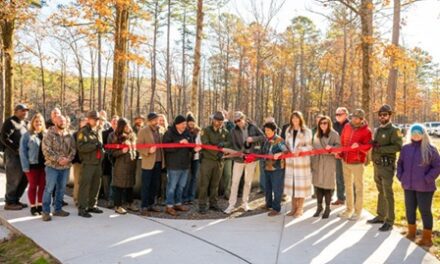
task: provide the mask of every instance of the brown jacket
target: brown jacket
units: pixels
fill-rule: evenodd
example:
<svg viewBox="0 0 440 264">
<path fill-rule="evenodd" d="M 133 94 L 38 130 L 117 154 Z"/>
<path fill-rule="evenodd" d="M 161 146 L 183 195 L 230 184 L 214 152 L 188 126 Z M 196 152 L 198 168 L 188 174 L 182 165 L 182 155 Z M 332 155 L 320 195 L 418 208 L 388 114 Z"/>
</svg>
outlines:
<svg viewBox="0 0 440 264">
<path fill-rule="evenodd" d="M 121 188 L 130 188 L 135 185 L 136 163 L 136 151 L 135 147 L 136 139 L 133 133 L 133 137 L 125 139 L 122 143 L 131 146 L 127 153 L 123 153 L 122 149 L 111 150 L 111 154 L 115 160 L 114 165 L 113 172 L 112 185 Z M 122 142 L 118 142 L 117 136 L 113 133 L 110 134 L 108 142 L 111 144 L 119 144 Z"/>
<path fill-rule="evenodd" d="M 65 130 L 61 135 L 57 132 L 55 127 L 50 127 L 47 132 L 43 138 L 42 144 L 42 148 L 43 154 L 45 158 L 45 165 L 58 170 L 67 169 L 71 167 L 71 162 L 64 166 L 60 165 L 58 162 L 59 158 L 65 157 L 72 161 L 75 155 L 76 151 L 75 141 L 72 135 Z"/>
<path fill-rule="evenodd" d="M 156 152 L 152 154 L 150 153 L 149 152 L 150 148 L 139 148 L 138 151 L 140 153 L 142 160 L 142 169 L 149 170 L 153 169 L 156 159 L 156 157 L 157 153 L 161 153 L 162 157 L 162 168 L 165 168 L 165 160 L 164 153 L 163 149 L 156 149 Z M 137 139 L 137 144 L 155 144 L 154 139 L 153 132 L 150 126 L 148 125 L 147 125 L 138 132 Z M 162 129 L 159 129 L 160 139 L 160 143 L 162 143 L 162 140 L 164 132 Z"/>
</svg>

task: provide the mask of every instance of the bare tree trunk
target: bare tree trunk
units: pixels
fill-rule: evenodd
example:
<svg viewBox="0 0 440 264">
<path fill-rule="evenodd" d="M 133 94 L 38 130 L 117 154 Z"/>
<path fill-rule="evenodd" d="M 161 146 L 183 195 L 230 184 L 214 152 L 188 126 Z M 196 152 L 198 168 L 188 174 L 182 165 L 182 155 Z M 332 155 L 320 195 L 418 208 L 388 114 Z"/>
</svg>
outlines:
<svg viewBox="0 0 440 264">
<path fill-rule="evenodd" d="M 91 67 L 91 72 L 90 91 L 90 99 L 89 106 L 90 110 L 94 110 L 95 108 L 95 68 L 95 57 L 93 53 L 92 47 L 90 47 L 90 51 Z M 100 110 L 99 108 L 98 111 Z"/>
<path fill-rule="evenodd" d="M 4 61 L 3 42 L 1 37 L 0 40 L 0 126 L 2 126 L 4 121 L 4 113 L 5 103 L 4 99 L 5 93 L 5 82 L 4 84 L 5 78 L 4 65 Z M 2 26 L 1 28 L 0 26 L 0 34 L 1 32 Z M 0 23 L 2 23 L 1 20 Z"/>
<path fill-rule="evenodd" d="M 4 63 L 4 116 L 7 117 L 11 116 L 13 112 L 14 98 L 14 89 L 15 91 L 14 82 L 14 59 L 13 61 L 14 53 L 14 42 L 15 20 L 15 16 L 12 16 L 8 19 L 2 19 L 0 24 L 1 28 L 3 49 Z"/>
<path fill-rule="evenodd" d="M 158 26 L 159 20 L 159 1 L 157 0 L 155 1 L 154 22 L 153 45 L 152 57 L 151 78 L 151 93 L 149 111 L 152 112 L 154 111 L 154 100 L 156 89 L 156 85 L 157 77 L 156 68 L 157 38 L 158 31 L 159 25 Z"/>
<path fill-rule="evenodd" d="M 344 20 L 343 33 L 343 58 L 341 70 L 341 79 L 337 97 L 337 105 L 340 106 L 344 103 L 344 94 L 345 82 L 347 66 L 347 24 Z"/>
<path fill-rule="evenodd" d="M 191 110 L 194 114 L 198 116 L 197 98 L 199 81 L 200 77 L 200 67 L 201 51 L 201 47 L 203 27 L 203 15 L 204 17 L 203 8 L 203 0 L 197 0 L 197 12 L 196 35 L 195 49 L 194 58 L 194 63 L 192 80 L 191 101 Z"/>
<path fill-rule="evenodd" d="M 171 89 L 171 82 L 170 61 L 170 40 L 171 12 L 171 0 L 168 0 L 168 4 L 167 25 L 167 37 L 166 58 L 166 81 L 167 101 L 167 109 L 168 119 L 170 119 L 174 116 Z"/>
<path fill-rule="evenodd" d="M 186 25 L 186 19 L 187 15 L 186 4 L 184 7 L 182 31 L 182 68 L 181 79 L 182 83 L 179 92 L 179 99 L 180 103 L 179 104 L 178 111 L 179 113 L 186 112 L 187 110 L 187 103 L 186 82 L 186 40 L 186 30 L 187 32 Z"/>
<path fill-rule="evenodd" d="M 128 7 L 123 4 L 116 4 L 115 37 L 114 59 L 113 74 L 112 96 L 111 111 L 111 115 L 123 115 L 123 90 L 125 85 L 126 77 L 126 60 L 125 55 L 127 51 L 128 35 L 128 20 L 129 16 Z"/>
<path fill-rule="evenodd" d="M 371 102 L 370 97 L 370 93 L 372 85 L 372 73 L 373 31 L 373 10 L 374 6 L 372 0 L 362 0 L 360 14 L 361 18 L 362 38 L 362 42 L 361 46 L 362 50 L 362 107 L 367 114 L 371 126 L 372 122 L 371 108 L 370 104 Z"/>
<path fill-rule="evenodd" d="M 42 96 L 43 102 L 43 115 L 45 118 L 46 114 L 46 96 L 45 77 L 44 66 L 42 50 L 41 49 L 41 44 L 40 40 L 36 38 L 36 42 L 38 55 L 39 59 L 40 66 L 41 80 L 42 92 L 43 92 Z"/>
<path fill-rule="evenodd" d="M 107 80 L 109 67 L 110 61 L 110 57 L 107 59 L 105 73 L 104 77 L 103 94 L 102 108 L 105 110 L 106 108 L 106 101 L 107 85 Z"/>
<path fill-rule="evenodd" d="M 104 109 L 102 98 L 102 34 L 101 32 L 97 32 L 97 42 L 98 46 L 97 57 L 97 68 L 98 74 L 97 72 L 98 78 L 98 109 L 100 110 Z"/>
<path fill-rule="evenodd" d="M 396 99 L 396 94 L 398 79 L 398 70 L 395 64 L 396 55 L 395 52 L 399 46 L 400 24 L 401 3 L 400 0 L 394 0 L 393 26 L 392 37 L 392 48 L 396 50 L 392 52 L 390 60 L 390 66 L 388 78 L 387 91 L 388 99 L 388 103 L 394 110 Z"/>
</svg>

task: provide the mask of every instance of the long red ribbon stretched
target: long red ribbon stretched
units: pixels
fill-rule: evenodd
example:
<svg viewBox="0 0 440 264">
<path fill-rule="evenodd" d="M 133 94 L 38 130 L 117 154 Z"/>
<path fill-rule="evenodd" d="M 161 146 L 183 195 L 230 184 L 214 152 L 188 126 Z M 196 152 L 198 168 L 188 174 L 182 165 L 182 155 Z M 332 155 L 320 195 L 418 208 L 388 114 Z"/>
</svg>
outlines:
<svg viewBox="0 0 440 264">
<path fill-rule="evenodd" d="M 355 151 L 362 151 L 367 152 L 373 145 L 368 144 L 366 145 L 362 145 L 356 148 L 352 148 L 351 146 L 334 148 L 326 149 L 317 149 L 308 151 L 304 151 L 293 153 L 282 154 L 278 159 L 284 159 L 291 158 L 308 156 L 337 153 Z M 136 144 L 136 149 L 142 149 L 155 147 L 164 149 L 169 148 L 197 148 L 222 152 L 224 149 L 220 147 L 212 145 L 197 144 L 191 143 L 186 144 L 176 143 L 163 143 L 159 144 Z M 241 152 L 237 152 L 232 156 L 240 156 L 244 157 L 248 161 L 252 161 L 256 159 L 275 159 L 274 155 L 266 154 L 246 154 Z M 104 147 L 110 150 L 127 148 L 129 145 L 121 144 L 108 144 Z"/>
</svg>

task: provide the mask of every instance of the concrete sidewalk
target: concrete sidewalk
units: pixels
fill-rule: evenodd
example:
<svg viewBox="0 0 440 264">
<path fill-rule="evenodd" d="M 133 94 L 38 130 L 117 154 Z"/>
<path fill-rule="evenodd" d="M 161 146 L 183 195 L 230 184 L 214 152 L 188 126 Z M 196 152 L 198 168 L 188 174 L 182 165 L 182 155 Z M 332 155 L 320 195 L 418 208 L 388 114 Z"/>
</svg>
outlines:
<svg viewBox="0 0 440 264">
<path fill-rule="evenodd" d="M 21 232 L 30 238 L 63 263 L 248 263 L 409 263 L 440 263 L 436 258 L 400 235 L 397 231 L 382 233 L 377 231 L 378 226 L 364 224 L 371 215 L 365 212 L 361 221 L 353 222 L 339 219 L 336 215 L 343 208 L 335 208 L 327 221 L 311 217 L 315 209 L 314 201 L 310 200 L 306 202 L 306 212 L 301 218 L 295 219 L 282 215 L 270 218 L 265 215 L 260 215 L 243 218 L 211 220 L 178 220 L 147 218 L 134 215 L 117 215 L 112 210 L 104 209 L 104 214 L 93 216 L 90 220 L 78 217 L 71 198 L 66 196 L 66 200 L 70 204 L 64 209 L 71 212 L 71 216 L 65 218 L 55 217 L 49 222 L 43 222 L 40 217 L 29 216 L 29 210 L 15 211 L 4 211 L 2 201 L 0 205 L 0 217 Z M 5 179 L 4 173 L 0 173 L 0 197 L 4 197 Z"/>
</svg>

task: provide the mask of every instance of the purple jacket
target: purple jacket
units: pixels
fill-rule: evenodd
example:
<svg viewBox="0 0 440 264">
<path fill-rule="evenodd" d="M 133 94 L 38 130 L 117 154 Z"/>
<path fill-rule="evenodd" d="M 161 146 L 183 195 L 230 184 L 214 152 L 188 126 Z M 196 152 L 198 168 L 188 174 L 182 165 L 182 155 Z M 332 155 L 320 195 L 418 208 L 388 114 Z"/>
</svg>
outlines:
<svg viewBox="0 0 440 264">
<path fill-rule="evenodd" d="M 422 165 L 421 146 L 421 142 L 413 142 L 404 146 L 401 151 L 397 166 L 397 177 L 405 190 L 411 190 L 421 192 L 432 192 L 436 190 L 436 186 L 435 182 L 440 173 L 440 155 L 435 147 L 431 147 L 431 162 L 427 165 Z"/>
</svg>

